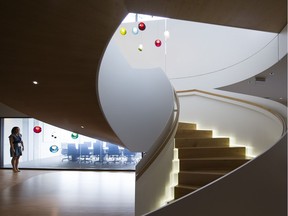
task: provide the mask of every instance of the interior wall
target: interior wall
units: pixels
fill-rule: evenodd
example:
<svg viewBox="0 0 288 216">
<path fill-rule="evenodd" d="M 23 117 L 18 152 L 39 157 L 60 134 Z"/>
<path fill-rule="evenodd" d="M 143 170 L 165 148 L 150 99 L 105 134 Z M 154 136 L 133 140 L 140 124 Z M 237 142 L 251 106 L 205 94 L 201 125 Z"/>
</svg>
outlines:
<svg viewBox="0 0 288 216">
<path fill-rule="evenodd" d="M 148 69 L 132 69 L 119 50 L 118 46 L 114 43 L 112 39 L 107 48 L 103 57 L 99 73 L 98 86 L 99 98 L 102 109 L 109 124 L 125 146 L 127 148 L 132 151 L 140 151 L 144 152 L 148 151 L 161 135 L 167 124 L 171 124 L 170 119 L 173 114 L 174 104 L 174 97 L 172 87 L 166 75 L 160 68 Z"/>
<path fill-rule="evenodd" d="M 255 55 L 258 51 L 262 49 L 278 35 L 273 33 L 223 26 L 184 21 L 169 19 L 167 22 L 167 29 L 169 29 L 171 36 L 169 40 L 167 40 L 167 72 L 170 79 L 193 76 L 202 76 L 221 71 L 238 64 Z M 244 75 L 236 73 L 239 77 Z"/>
<path fill-rule="evenodd" d="M 284 29 L 283 29 L 279 35 L 279 59 L 283 58 L 287 53 L 288 49 L 287 36 L 287 24 Z"/>
<path fill-rule="evenodd" d="M 173 173 L 174 165 L 173 161 L 174 155 L 174 137 L 165 147 L 156 159 L 149 167 L 141 177 L 136 181 L 135 204 L 135 216 L 139 216 L 151 211 L 155 210 L 165 205 L 169 201 L 173 200 L 174 196 L 174 188 L 175 184 L 173 184 L 175 181 Z"/>
<path fill-rule="evenodd" d="M 213 130 L 213 136 L 217 137 L 221 137 L 225 136 L 230 137 L 230 143 L 233 145 L 239 145 L 246 146 L 248 155 L 252 156 L 256 156 L 262 153 L 268 149 L 279 140 L 282 134 L 283 127 L 281 122 L 270 113 L 257 108 L 241 106 L 241 104 L 234 104 L 228 101 L 219 101 L 208 96 L 202 95 L 196 95 L 186 93 L 188 94 L 180 94 L 179 96 L 181 108 L 180 115 L 180 121 L 195 123 L 197 124 L 198 129 L 209 129 Z"/>
</svg>

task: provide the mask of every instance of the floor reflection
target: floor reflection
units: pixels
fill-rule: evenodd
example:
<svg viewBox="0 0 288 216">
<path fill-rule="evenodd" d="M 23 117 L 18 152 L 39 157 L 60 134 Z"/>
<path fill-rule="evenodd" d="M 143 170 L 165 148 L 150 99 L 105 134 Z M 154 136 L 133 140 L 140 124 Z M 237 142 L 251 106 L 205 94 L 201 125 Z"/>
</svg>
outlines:
<svg viewBox="0 0 288 216">
<path fill-rule="evenodd" d="M 94 158 L 92 157 L 88 159 L 84 160 L 80 158 L 76 160 L 69 160 L 60 155 L 61 156 L 57 156 L 41 159 L 35 160 L 22 162 L 20 158 L 19 168 L 23 168 L 52 169 L 61 169 L 59 170 L 67 169 L 71 170 L 76 169 L 76 170 L 80 169 L 97 170 L 129 170 L 134 171 L 137 163 L 141 160 L 141 155 L 137 158 L 130 159 L 126 157 L 121 158 L 121 157 L 115 159 L 111 157 L 106 156 L 100 162 L 98 158 Z M 3 168 L 11 168 L 11 164 L 5 164 Z"/>
<path fill-rule="evenodd" d="M 38 171 L 24 170 L 19 173 L 14 173 L 10 170 L 0 170 L 2 177 L 0 183 L 7 186 L 1 188 L 0 203 L 0 215 L 10 216 L 11 215 L 42 215 L 60 216 L 65 215 L 82 215 L 86 216 L 95 215 L 102 215 L 119 216 L 123 215 L 127 216 L 134 215 L 135 178 L 135 172 L 113 172 L 73 171 Z M 14 178 L 16 181 L 9 181 Z"/>
</svg>

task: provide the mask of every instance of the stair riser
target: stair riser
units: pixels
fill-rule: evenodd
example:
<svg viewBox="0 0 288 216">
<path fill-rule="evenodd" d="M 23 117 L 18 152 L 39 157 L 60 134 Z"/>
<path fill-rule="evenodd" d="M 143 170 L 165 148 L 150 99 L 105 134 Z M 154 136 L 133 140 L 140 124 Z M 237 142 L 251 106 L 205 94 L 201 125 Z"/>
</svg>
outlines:
<svg viewBox="0 0 288 216">
<path fill-rule="evenodd" d="M 219 170 L 232 170 L 242 165 L 248 161 L 249 160 L 240 160 L 242 159 L 236 160 L 202 160 L 204 161 L 187 160 L 183 159 L 185 160 L 180 160 L 180 171 L 192 171 Z"/>
<path fill-rule="evenodd" d="M 228 148 L 200 148 L 202 149 L 193 148 L 195 149 L 191 148 L 187 149 L 183 148 L 178 150 L 178 155 L 179 159 L 199 158 L 218 157 L 228 157 L 241 158 L 245 158 L 245 148 L 232 148 L 226 147 Z"/>
<path fill-rule="evenodd" d="M 212 138 L 212 131 L 208 131 L 192 130 L 179 130 L 181 131 L 177 131 L 177 134 L 176 132 L 175 138 L 180 138 L 178 137 L 183 138 Z"/>
<path fill-rule="evenodd" d="M 175 146 L 176 148 L 189 147 L 228 147 L 229 145 L 229 139 L 227 138 L 215 138 L 197 139 L 188 139 L 176 138 L 175 141 Z"/>
<path fill-rule="evenodd" d="M 177 199 L 194 191 L 196 190 L 191 190 L 184 188 L 175 187 L 174 190 L 174 198 Z"/>
<path fill-rule="evenodd" d="M 239 147 L 229 147 L 229 138 L 212 138 L 212 131 L 202 130 L 196 130 L 196 126 L 192 126 L 186 123 L 180 123 L 175 137 L 175 147 L 178 148 L 177 155 L 178 153 L 180 171 L 178 174 L 178 185 L 175 187 L 174 192 L 175 200 L 190 193 L 205 185 L 206 185 L 221 177 L 249 161 L 245 156 L 246 151 L 245 148 Z"/>
<path fill-rule="evenodd" d="M 223 176 L 223 174 L 197 174 L 191 173 L 193 174 L 187 173 L 179 173 L 178 176 L 178 184 L 190 186 L 203 186 Z"/>
<path fill-rule="evenodd" d="M 179 123 L 178 126 L 177 131 L 180 130 L 186 130 L 184 129 L 189 130 L 196 130 L 197 128 L 196 124 L 186 123 Z"/>
</svg>

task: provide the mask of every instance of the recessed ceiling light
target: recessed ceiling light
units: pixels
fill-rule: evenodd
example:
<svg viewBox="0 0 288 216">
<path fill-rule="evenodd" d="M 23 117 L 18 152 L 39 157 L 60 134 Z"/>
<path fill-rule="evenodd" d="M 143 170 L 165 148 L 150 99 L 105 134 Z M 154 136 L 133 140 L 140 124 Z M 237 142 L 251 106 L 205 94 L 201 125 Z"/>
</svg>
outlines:
<svg viewBox="0 0 288 216">
<path fill-rule="evenodd" d="M 37 81 L 33 81 L 33 84 L 36 85 L 39 83 Z"/>
<path fill-rule="evenodd" d="M 81 126 L 82 129 L 84 129 L 84 126 Z"/>
</svg>

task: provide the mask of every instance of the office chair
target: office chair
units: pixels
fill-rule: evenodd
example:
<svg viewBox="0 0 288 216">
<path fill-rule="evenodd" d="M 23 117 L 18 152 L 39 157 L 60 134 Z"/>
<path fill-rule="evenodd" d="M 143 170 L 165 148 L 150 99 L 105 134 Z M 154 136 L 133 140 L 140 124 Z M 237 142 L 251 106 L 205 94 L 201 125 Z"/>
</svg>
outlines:
<svg viewBox="0 0 288 216">
<path fill-rule="evenodd" d="M 91 158 L 90 158 L 91 156 L 90 151 L 88 145 L 89 147 L 89 143 L 83 143 L 85 144 L 80 144 L 79 147 L 80 162 L 89 163 L 91 162 Z M 91 143 L 90 144 L 91 146 Z M 82 159 L 84 160 L 81 160 Z"/>
<path fill-rule="evenodd" d="M 68 153 L 68 147 L 67 143 L 61 143 L 61 155 L 63 155 L 64 156 L 61 161 L 63 162 L 65 159 L 69 160 Z"/>
<path fill-rule="evenodd" d="M 112 163 L 113 161 L 114 163 L 118 161 L 119 161 L 121 154 L 121 153 L 117 145 L 113 144 L 110 144 L 109 142 L 108 147 L 108 159 L 112 159 Z"/>
<path fill-rule="evenodd" d="M 97 142 L 93 143 L 93 156 L 96 158 L 98 158 L 98 160 L 96 160 L 95 159 L 94 164 L 98 162 L 102 163 L 105 155 L 104 155 L 102 142 L 100 141 L 95 141 Z"/>
<path fill-rule="evenodd" d="M 135 158 L 136 153 L 135 152 L 131 152 L 131 151 L 125 148 L 123 153 L 124 155 L 127 159 L 125 162 L 126 163 L 135 163 L 134 156 Z"/>
<path fill-rule="evenodd" d="M 69 145 L 68 143 L 67 156 L 69 159 L 69 160 L 73 161 L 77 161 L 79 156 L 79 154 L 76 148 L 76 145 L 74 143 L 70 143 Z"/>
</svg>

